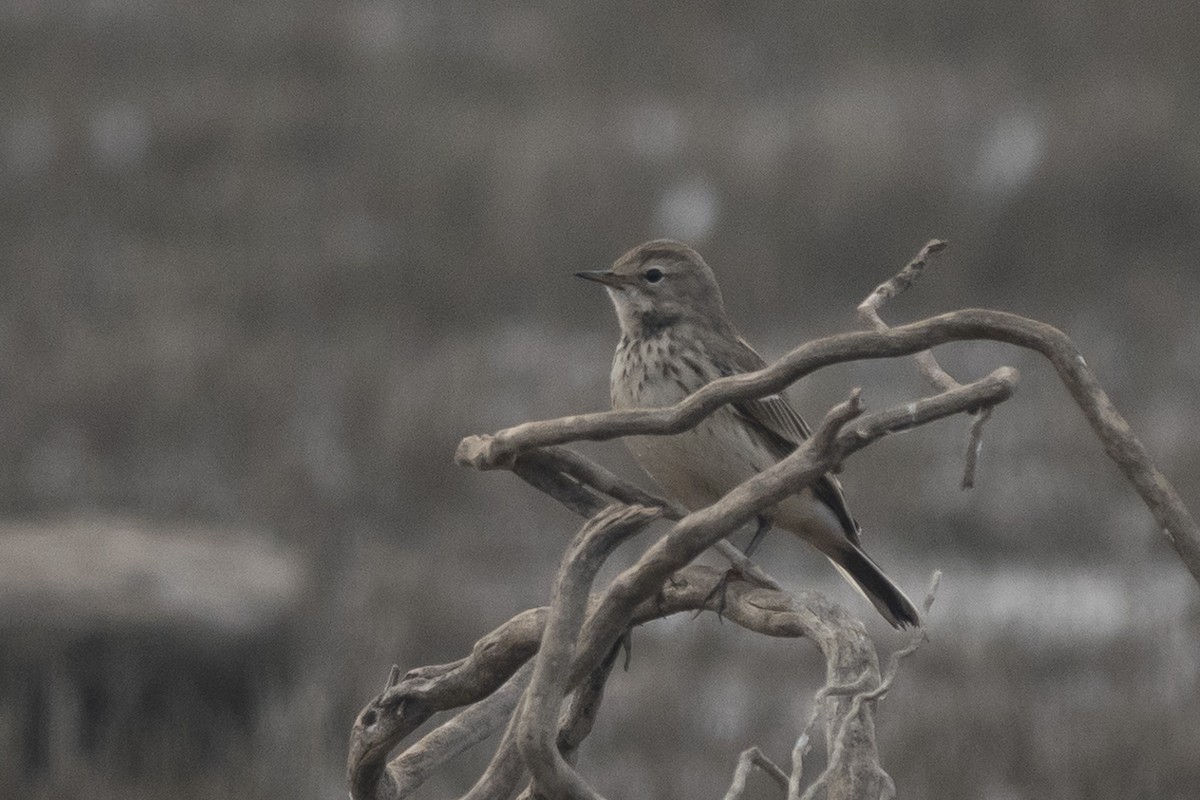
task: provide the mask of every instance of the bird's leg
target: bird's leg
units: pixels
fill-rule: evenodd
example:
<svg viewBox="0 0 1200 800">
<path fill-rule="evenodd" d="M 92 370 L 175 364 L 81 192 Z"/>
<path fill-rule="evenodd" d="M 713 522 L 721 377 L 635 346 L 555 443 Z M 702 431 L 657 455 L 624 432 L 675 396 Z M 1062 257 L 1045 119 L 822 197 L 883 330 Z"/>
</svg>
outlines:
<svg viewBox="0 0 1200 800">
<path fill-rule="evenodd" d="M 750 541 L 743 552 L 748 559 L 761 543 L 766 534 L 771 528 L 773 523 L 771 518 L 765 514 L 757 516 L 757 527 Z"/>
<path fill-rule="evenodd" d="M 729 582 L 732 577 L 741 575 L 740 569 L 735 565 L 731 565 L 711 592 L 707 595 L 701 608 L 696 615 L 706 608 L 713 599 L 717 597 L 717 604 L 715 610 L 720 621 L 726 605 L 726 598 Z M 750 541 L 744 549 L 743 553 L 748 559 L 758 547 L 765 536 L 772 526 L 772 520 L 767 514 L 762 514 L 757 517 L 757 527 Z"/>
</svg>

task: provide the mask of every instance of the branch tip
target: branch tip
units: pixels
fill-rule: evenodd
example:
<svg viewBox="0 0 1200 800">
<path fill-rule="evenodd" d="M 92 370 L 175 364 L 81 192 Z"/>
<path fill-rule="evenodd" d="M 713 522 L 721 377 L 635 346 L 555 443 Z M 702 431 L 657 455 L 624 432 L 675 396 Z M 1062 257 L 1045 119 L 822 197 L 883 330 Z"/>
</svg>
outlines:
<svg viewBox="0 0 1200 800">
<path fill-rule="evenodd" d="M 455 462 L 461 466 L 470 466 L 480 470 L 491 468 L 490 457 L 491 444 L 495 437 L 488 435 L 470 435 L 461 440 L 455 452 Z"/>
<path fill-rule="evenodd" d="M 940 570 L 935 570 L 932 575 L 923 604 L 923 612 L 927 614 L 934 602 L 937 593 L 939 589 L 943 574 Z"/>
</svg>

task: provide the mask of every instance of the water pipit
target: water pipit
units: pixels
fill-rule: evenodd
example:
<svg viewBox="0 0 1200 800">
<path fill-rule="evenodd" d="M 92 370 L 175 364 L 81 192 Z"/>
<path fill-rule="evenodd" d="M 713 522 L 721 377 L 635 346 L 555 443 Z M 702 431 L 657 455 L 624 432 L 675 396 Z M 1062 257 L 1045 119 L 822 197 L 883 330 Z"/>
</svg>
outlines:
<svg viewBox="0 0 1200 800">
<path fill-rule="evenodd" d="M 715 379 L 765 368 L 765 361 L 744 341 L 728 319 L 714 274 L 696 250 L 672 240 L 656 240 L 637 246 L 619 258 L 610 270 L 581 272 L 576 275 L 605 285 L 615 307 L 622 331 L 611 371 L 611 400 L 614 409 L 662 407 L 675 404 Z M 723 406 L 690 430 L 672 436 L 628 436 L 625 443 L 642 468 L 677 502 L 693 510 L 712 504 L 742 482 L 782 460 L 812 433 L 782 393 Z M 910 600 L 862 550 L 859 526 L 850 513 L 837 478 L 827 474 L 810 486 L 787 498 L 763 515 L 748 553 L 771 525 L 790 531 L 822 552 L 894 627 L 918 626 L 918 612 Z"/>
</svg>

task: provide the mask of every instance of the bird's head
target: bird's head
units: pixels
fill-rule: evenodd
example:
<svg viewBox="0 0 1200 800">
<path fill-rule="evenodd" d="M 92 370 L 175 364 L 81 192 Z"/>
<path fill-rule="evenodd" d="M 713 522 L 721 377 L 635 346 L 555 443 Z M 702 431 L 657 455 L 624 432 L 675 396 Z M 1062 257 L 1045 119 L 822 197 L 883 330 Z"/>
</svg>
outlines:
<svg viewBox="0 0 1200 800">
<path fill-rule="evenodd" d="M 697 251 L 686 245 L 672 240 L 660 239 L 639 245 L 618 258 L 611 269 L 574 273 L 579 277 L 603 284 L 613 301 L 623 332 L 632 336 L 643 336 L 654 333 L 681 322 L 723 324 L 726 319 L 721 293 L 712 271 Z"/>
</svg>

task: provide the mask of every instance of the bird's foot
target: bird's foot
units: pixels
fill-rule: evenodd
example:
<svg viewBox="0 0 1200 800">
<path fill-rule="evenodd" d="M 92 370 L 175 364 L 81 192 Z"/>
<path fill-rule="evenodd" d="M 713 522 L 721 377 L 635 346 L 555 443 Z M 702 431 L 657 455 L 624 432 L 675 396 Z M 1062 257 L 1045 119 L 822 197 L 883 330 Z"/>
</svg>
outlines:
<svg viewBox="0 0 1200 800">
<path fill-rule="evenodd" d="M 694 615 L 693 620 L 705 610 L 709 610 L 711 604 L 715 599 L 715 607 L 711 609 L 716 613 L 719 621 L 723 621 L 723 613 L 727 606 L 727 597 L 729 582 L 734 579 L 745 579 L 740 569 L 731 566 L 722 576 L 718 582 L 704 599 L 700 607 Z"/>
<path fill-rule="evenodd" d="M 673 573 L 666 580 L 664 584 L 655 595 L 655 603 L 657 612 L 660 617 L 668 615 L 666 604 L 667 596 L 667 588 L 676 589 L 686 586 L 686 582 Z"/>
</svg>

